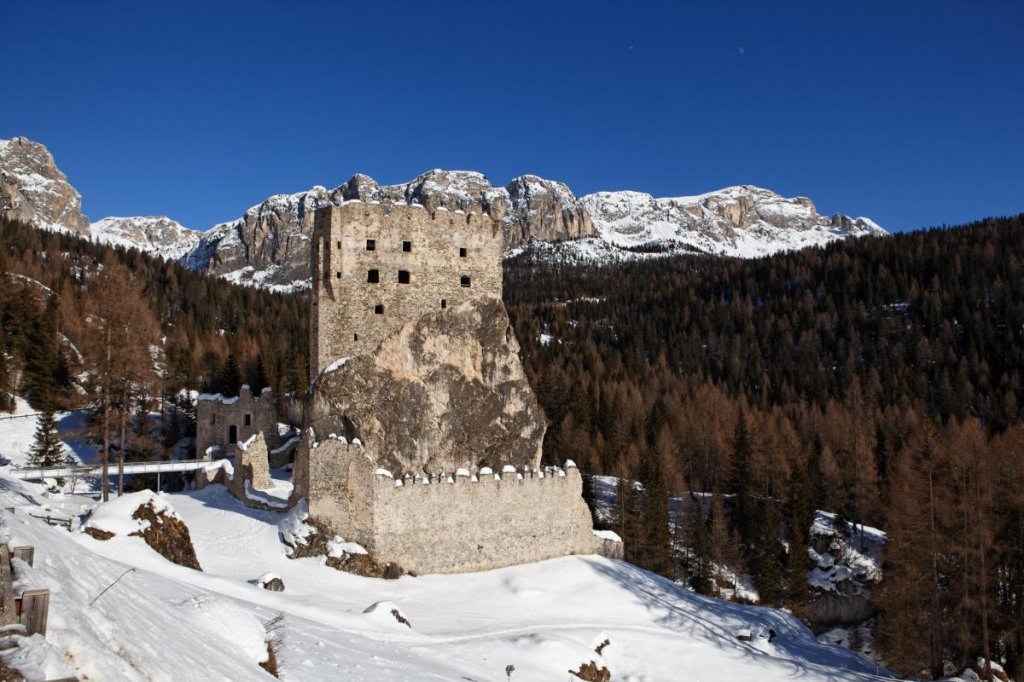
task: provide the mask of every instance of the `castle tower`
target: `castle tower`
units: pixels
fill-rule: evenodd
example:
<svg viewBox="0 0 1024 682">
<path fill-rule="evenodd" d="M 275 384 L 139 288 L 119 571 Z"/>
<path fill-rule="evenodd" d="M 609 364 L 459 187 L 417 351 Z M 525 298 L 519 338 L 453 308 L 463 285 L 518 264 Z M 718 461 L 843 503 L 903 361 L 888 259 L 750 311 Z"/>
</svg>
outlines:
<svg viewBox="0 0 1024 682">
<path fill-rule="evenodd" d="M 502 297 L 502 240 L 501 224 L 484 215 L 439 210 L 432 214 L 419 205 L 386 205 L 353 201 L 321 208 L 316 213 L 311 254 L 312 290 L 310 380 L 335 361 L 372 352 L 388 334 L 428 313 L 455 306 L 466 301 Z"/>
</svg>

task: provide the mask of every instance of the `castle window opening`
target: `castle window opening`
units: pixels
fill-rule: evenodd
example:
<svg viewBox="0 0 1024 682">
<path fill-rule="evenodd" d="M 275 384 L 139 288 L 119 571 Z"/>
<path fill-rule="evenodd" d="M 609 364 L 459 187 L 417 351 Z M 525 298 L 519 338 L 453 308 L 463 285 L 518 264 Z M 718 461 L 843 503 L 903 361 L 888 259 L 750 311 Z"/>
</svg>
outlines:
<svg viewBox="0 0 1024 682">
<path fill-rule="evenodd" d="M 357 333 L 354 333 L 353 336 L 353 341 L 358 341 L 359 339 L 359 338 Z"/>
<path fill-rule="evenodd" d="M 412 250 L 412 242 L 410 241 L 403 241 L 402 246 L 403 253 L 404 252 L 411 252 Z"/>
<path fill-rule="evenodd" d="M 409 271 L 399 270 L 398 273 L 398 283 L 403 284 L 410 284 L 410 275 Z"/>
<path fill-rule="evenodd" d="M 467 288 L 471 286 L 471 280 L 469 276 L 462 276 L 460 280 L 460 285 L 463 287 Z"/>
<path fill-rule="evenodd" d="M 441 309 L 446 309 L 447 307 L 447 303 L 446 299 L 441 299 L 440 304 Z"/>
<path fill-rule="evenodd" d="M 244 417 L 244 426 L 248 427 L 252 425 L 252 415 L 250 414 L 245 414 Z"/>
<path fill-rule="evenodd" d="M 366 250 L 369 251 L 375 251 L 375 240 L 373 239 L 367 239 L 366 242 Z"/>
<path fill-rule="evenodd" d="M 341 273 L 340 271 L 336 271 L 336 277 L 337 279 L 341 279 Z"/>
<path fill-rule="evenodd" d="M 230 425 L 228 433 L 228 444 L 232 445 L 237 443 L 238 438 L 237 433 L 237 425 Z"/>
<path fill-rule="evenodd" d="M 467 248 L 463 247 L 460 247 L 459 252 L 459 256 L 463 258 L 467 257 Z"/>
<path fill-rule="evenodd" d="M 211 422 L 209 422 L 213 425 L 216 425 L 217 421 L 216 419 L 217 415 L 216 414 L 212 414 L 211 417 Z"/>
<path fill-rule="evenodd" d="M 374 314 L 382 315 L 384 312 L 384 306 L 381 304 L 377 304 L 374 308 Z"/>
<path fill-rule="evenodd" d="M 336 242 L 337 249 L 341 250 L 341 242 L 340 240 Z"/>
<path fill-rule="evenodd" d="M 368 270 L 367 281 L 369 283 L 379 283 L 379 270 L 375 269 Z"/>
</svg>

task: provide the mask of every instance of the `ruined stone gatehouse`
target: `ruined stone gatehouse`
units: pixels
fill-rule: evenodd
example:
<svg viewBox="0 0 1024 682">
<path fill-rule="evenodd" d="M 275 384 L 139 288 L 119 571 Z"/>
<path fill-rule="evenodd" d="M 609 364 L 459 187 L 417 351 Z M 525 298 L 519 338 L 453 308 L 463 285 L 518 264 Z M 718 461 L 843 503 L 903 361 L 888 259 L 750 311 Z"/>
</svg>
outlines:
<svg viewBox="0 0 1024 682">
<path fill-rule="evenodd" d="M 279 443 L 275 402 L 270 388 L 265 388 L 259 396 L 254 396 L 248 385 L 242 385 L 238 397 L 226 397 L 221 394 L 200 394 L 197 401 L 196 414 L 196 456 L 201 458 L 207 456 L 231 456 L 236 454 L 238 444 L 248 441 L 254 435 L 263 433 L 270 448 L 278 447 Z"/>
<path fill-rule="evenodd" d="M 419 205 L 385 205 L 350 201 L 344 205 L 324 207 L 316 213 L 311 254 L 313 300 L 310 341 L 311 380 L 334 361 L 373 352 L 386 336 L 429 312 L 443 310 L 465 302 L 501 298 L 503 237 L 500 224 L 484 215 L 445 211 L 429 212 Z"/>
</svg>

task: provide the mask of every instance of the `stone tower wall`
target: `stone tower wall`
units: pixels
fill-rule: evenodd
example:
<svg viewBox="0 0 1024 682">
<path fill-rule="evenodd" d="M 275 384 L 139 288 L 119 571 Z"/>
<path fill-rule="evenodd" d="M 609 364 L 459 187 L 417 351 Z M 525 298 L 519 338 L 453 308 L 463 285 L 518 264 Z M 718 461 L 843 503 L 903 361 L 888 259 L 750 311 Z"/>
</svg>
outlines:
<svg viewBox="0 0 1024 682">
<path fill-rule="evenodd" d="M 474 299 L 502 298 L 502 231 L 499 223 L 484 215 L 439 210 L 432 213 L 417 205 L 396 205 L 350 202 L 342 205 L 324 207 L 317 211 L 311 253 L 313 300 L 310 361 L 311 380 L 334 361 L 372 352 L 387 335 L 424 314 Z M 408 283 L 400 282 L 400 272 L 408 273 Z M 372 270 L 377 272 L 377 282 L 369 281 Z M 373 250 L 368 250 L 368 239 L 373 241 Z"/>
</svg>

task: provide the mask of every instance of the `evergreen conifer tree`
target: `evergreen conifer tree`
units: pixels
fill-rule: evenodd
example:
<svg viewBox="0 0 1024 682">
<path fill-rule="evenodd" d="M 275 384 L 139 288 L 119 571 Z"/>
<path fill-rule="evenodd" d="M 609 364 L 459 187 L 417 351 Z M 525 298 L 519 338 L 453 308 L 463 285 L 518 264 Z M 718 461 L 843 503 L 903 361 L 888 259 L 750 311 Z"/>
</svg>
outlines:
<svg viewBox="0 0 1024 682">
<path fill-rule="evenodd" d="M 33 445 L 30 451 L 28 461 L 32 466 L 43 467 L 51 467 L 60 466 L 65 463 L 64 444 L 59 433 L 54 413 L 50 407 L 46 404 L 38 420 Z"/>
<path fill-rule="evenodd" d="M 757 506 L 753 486 L 753 474 L 752 470 L 753 448 L 745 414 L 741 412 L 738 416 L 733 441 L 733 455 L 730 482 L 732 490 L 735 494 L 735 508 L 733 522 L 745 547 L 753 543 L 757 529 Z"/>
<path fill-rule="evenodd" d="M 219 381 L 219 390 L 226 396 L 234 396 L 238 395 L 242 382 L 241 371 L 237 360 L 233 354 L 229 354 L 221 370 Z"/>
<path fill-rule="evenodd" d="M 675 579 L 675 564 L 670 526 L 669 509 L 669 494 L 661 469 L 655 462 L 647 466 L 648 472 L 645 478 L 642 517 L 642 525 L 644 534 L 641 566 L 670 579 Z"/>
</svg>

